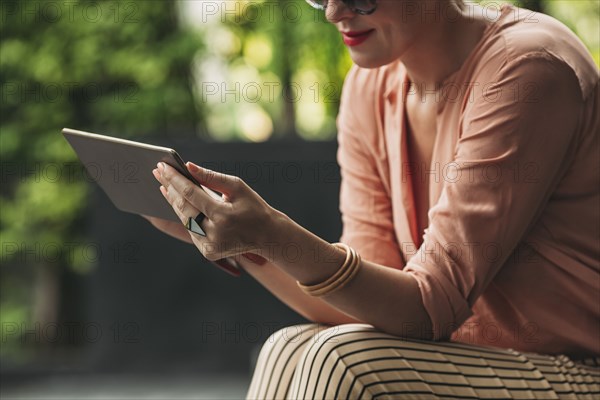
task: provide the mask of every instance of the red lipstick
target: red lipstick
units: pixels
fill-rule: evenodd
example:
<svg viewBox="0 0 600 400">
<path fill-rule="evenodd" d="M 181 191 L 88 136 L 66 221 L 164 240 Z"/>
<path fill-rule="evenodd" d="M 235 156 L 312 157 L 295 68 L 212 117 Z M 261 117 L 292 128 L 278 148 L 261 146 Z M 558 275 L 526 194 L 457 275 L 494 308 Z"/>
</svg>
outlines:
<svg viewBox="0 0 600 400">
<path fill-rule="evenodd" d="M 343 39 L 344 43 L 348 46 L 357 46 L 359 45 L 369 38 L 369 37 L 374 30 L 370 29 L 371 30 L 359 31 L 353 31 L 341 32 Z"/>
</svg>

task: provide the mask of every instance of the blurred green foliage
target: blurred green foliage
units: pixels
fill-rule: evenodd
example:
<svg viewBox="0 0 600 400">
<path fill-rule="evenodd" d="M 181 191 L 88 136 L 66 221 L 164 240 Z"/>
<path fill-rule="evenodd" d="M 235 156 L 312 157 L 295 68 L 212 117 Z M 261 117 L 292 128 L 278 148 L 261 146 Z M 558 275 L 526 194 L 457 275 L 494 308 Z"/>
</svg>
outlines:
<svg viewBox="0 0 600 400">
<path fill-rule="evenodd" d="M 323 13 L 309 7 L 303 0 L 227 0 L 223 1 L 93 0 L 54 1 L 50 0 L 0 1 L 0 90 L 1 94 L 0 153 L 2 168 L 0 192 L 0 323 L 41 319 L 34 294 L 47 282 L 39 279 L 40 271 L 52 271 L 56 277 L 65 267 L 84 272 L 94 267 L 79 248 L 86 245 L 82 232 L 89 184 L 71 149 L 59 133 L 65 126 L 131 138 L 156 135 L 199 137 L 206 139 L 260 141 L 272 138 L 295 137 L 311 140 L 333 139 L 343 78 L 352 64 L 335 27 L 325 21 Z M 539 8 L 564 22 L 580 36 L 600 64 L 599 2 L 595 0 L 512 0 L 516 4 Z M 17 336 L 2 344 L 2 352 L 19 349 Z M 51 257 L 42 250 L 51 244 L 65 251 Z M 75 242 L 75 248 L 63 246 Z"/>
<path fill-rule="evenodd" d="M 549 14 L 560 20 L 578 35 L 590 51 L 595 61 L 597 66 L 600 66 L 600 1 L 596 0 L 548 0 L 543 2 L 543 10 Z"/>
<path fill-rule="evenodd" d="M 57 299 L 39 297 L 58 284 L 57 278 L 65 267 L 84 272 L 92 267 L 94 258 L 85 256 L 89 244 L 83 236 L 82 216 L 85 208 L 90 179 L 85 175 L 74 153 L 59 131 L 65 126 L 129 137 L 156 135 L 192 135 L 203 115 L 196 107 L 190 85 L 190 65 L 202 47 L 201 37 L 196 33 L 181 29 L 176 5 L 170 1 L 80 1 L 60 2 L 47 0 L 6 1 L 1 1 L 0 81 L 1 100 L 0 153 L 2 168 L 2 184 L 0 188 L 0 226 L 2 267 L 0 271 L 0 321 L 2 325 L 2 353 L 18 345 L 19 335 L 6 335 L 7 323 L 53 319 L 55 315 L 44 315 L 44 304 L 59 304 Z"/>
<path fill-rule="evenodd" d="M 335 27 L 326 21 L 324 13 L 307 5 L 304 0 L 257 0 L 221 2 L 213 9 L 205 2 L 181 2 L 187 24 L 201 31 L 207 40 L 207 53 L 197 66 L 198 76 L 201 86 L 197 88 L 197 96 L 207 110 L 207 125 L 212 136 L 220 141 L 236 139 L 258 141 L 274 138 L 301 136 L 306 139 L 331 139 L 335 134 L 335 122 L 343 80 L 352 63 Z M 238 92 L 237 97 L 230 92 Z"/>
</svg>

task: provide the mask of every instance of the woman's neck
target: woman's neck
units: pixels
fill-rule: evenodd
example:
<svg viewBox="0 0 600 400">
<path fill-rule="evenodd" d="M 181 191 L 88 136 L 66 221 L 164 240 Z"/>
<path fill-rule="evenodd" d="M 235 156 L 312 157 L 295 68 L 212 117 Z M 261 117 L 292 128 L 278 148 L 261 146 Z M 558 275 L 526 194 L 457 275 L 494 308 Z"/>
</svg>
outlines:
<svg viewBox="0 0 600 400">
<path fill-rule="evenodd" d="M 462 10 L 456 9 L 457 17 L 442 17 L 441 21 L 434 23 L 427 27 L 427 34 L 408 52 L 402 57 L 401 61 L 407 69 L 407 73 L 414 89 L 419 93 L 430 93 L 434 90 L 438 90 L 440 86 L 447 78 L 460 69 L 481 38 L 486 28 L 493 21 L 488 16 L 489 10 L 484 11 L 479 5 L 469 3 Z"/>
</svg>

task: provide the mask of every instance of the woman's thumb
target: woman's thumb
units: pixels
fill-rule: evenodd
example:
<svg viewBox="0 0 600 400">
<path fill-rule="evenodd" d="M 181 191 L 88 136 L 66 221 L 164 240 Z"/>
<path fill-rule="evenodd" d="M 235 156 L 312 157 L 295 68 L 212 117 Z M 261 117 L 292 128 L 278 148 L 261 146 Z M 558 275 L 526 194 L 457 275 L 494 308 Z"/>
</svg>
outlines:
<svg viewBox="0 0 600 400">
<path fill-rule="evenodd" d="M 235 190 L 234 183 L 235 182 L 234 177 L 201 167 L 191 162 L 187 162 L 186 165 L 189 171 L 200 184 L 209 188 L 225 194 L 230 194 Z"/>
</svg>

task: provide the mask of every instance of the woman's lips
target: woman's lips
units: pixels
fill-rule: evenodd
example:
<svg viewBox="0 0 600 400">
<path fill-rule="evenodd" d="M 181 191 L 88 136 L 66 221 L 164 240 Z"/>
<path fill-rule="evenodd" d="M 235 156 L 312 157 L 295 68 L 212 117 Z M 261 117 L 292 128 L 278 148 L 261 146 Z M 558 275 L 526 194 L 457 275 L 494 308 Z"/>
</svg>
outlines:
<svg viewBox="0 0 600 400">
<path fill-rule="evenodd" d="M 344 43 L 348 46 L 355 46 L 359 45 L 369 38 L 374 29 L 369 30 L 361 31 L 355 31 L 341 32 L 342 34 Z"/>
</svg>

